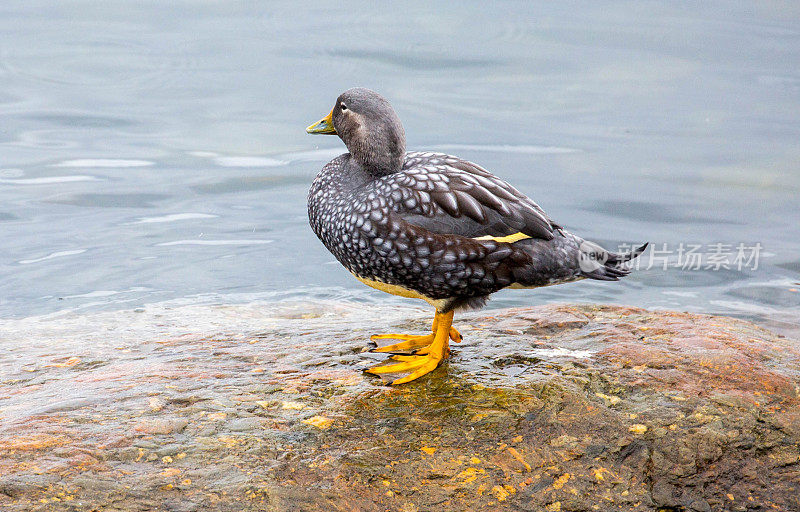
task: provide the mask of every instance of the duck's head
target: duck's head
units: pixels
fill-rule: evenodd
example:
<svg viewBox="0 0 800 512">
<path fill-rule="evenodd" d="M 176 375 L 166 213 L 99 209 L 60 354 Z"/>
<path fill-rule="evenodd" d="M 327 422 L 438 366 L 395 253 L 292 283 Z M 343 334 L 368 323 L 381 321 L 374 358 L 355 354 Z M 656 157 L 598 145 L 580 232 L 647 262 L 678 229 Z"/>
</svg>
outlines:
<svg viewBox="0 0 800 512">
<path fill-rule="evenodd" d="M 342 139 L 351 154 L 365 170 L 376 175 L 384 175 L 399 171 L 402 166 L 405 155 L 405 136 L 403 127 L 398 117 L 386 99 L 377 93 L 366 88 L 353 88 L 346 91 L 339 96 L 330 114 L 318 122 L 308 127 L 306 131 L 311 134 L 336 134 Z"/>
</svg>

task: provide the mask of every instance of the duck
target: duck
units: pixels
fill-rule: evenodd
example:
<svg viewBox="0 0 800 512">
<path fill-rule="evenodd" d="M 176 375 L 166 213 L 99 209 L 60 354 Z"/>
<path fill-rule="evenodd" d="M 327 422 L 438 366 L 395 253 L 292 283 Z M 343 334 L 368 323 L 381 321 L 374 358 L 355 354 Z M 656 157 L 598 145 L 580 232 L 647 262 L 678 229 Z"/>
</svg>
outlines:
<svg viewBox="0 0 800 512">
<path fill-rule="evenodd" d="M 646 243 L 626 253 L 614 253 L 571 233 L 552 220 L 537 203 L 502 179 L 474 163 L 446 153 L 407 151 L 403 125 L 388 101 L 378 93 L 365 88 L 352 88 L 339 95 L 329 114 L 305 129 L 308 134 L 338 135 L 348 151 L 327 163 L 314 179 L 308 194 L 308 215 L 311 228 L 330 253 L 358 280 L 373 288 L 398 296 L 423 300 L 436 309 L 430 334 L 378 334 L 371 336 L 372 352 L 385 353 L 390 358 L 364 371 L 385 378 L 400 375 L 389 382 L 393 385 L 409 383 L 435 370 L 450 355 L 450 341 L 461 342 L 462 336 L 453 326 L 454 311 L 483 308 L 492 293 L 508 288 L 536 288 L 590 279 L 614 282 L 630 273 L 628 262 L 639 256 L 647 247 Z"/>
</svg>

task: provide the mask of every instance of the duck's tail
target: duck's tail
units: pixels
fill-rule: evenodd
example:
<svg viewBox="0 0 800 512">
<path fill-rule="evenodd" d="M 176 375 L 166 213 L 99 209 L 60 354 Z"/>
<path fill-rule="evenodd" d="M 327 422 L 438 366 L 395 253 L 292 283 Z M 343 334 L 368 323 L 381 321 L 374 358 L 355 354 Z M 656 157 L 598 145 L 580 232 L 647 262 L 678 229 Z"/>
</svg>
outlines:
<svg viewBox="0 0 800 512">
<path fill-rule="evenodd" d="M 578 280 L 586 278 L 607 281 L 616 281 L 629 274 L 631 270 L 624 264 L 640 256 L 649 244 L 646 243 L 629 252 L 623 253 L 610 252 L 595 244 L 565 231 L 560 231 L 552 240 L 526 239 L 515 242 L 515 246 L 524 249 L 531 257 L 531 263 L 513 270 L 517 287 L 534 287 L 545 286 Z"/>
<path fill-rule="evenodd" d="M 581 272 L 584 277 L 600 280 L 612 281 L 616 281 L 620 278 L 626 276 L 631 272 L 630 268 L 623 264 L 634 259 L 641 255 L 647 247 L 648 242 L 626 253 L 616 253 L 604 250 L 598 245 L 591 242 L 584 241 L 580 244 Z"/>
</svg>

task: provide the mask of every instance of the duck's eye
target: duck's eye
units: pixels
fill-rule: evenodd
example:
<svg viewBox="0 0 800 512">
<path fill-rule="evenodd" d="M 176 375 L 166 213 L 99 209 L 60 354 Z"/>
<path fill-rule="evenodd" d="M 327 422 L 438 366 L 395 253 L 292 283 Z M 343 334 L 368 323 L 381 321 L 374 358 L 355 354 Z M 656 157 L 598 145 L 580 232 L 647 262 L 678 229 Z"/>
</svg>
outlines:
<svg viewBox="0 0 800 512">
<path fill-rule="evenodd" d="M 342 111 L 346 111 L 347 110 L 347 106 L 343 103 L 340 104 L 340 108 Z"/>
</svg>

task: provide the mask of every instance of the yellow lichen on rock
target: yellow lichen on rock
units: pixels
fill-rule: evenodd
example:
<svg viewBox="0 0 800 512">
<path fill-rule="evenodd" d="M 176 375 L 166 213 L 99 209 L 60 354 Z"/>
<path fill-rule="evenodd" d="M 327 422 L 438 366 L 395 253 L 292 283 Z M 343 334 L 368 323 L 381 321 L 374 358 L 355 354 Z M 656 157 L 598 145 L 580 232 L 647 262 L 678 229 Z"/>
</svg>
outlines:
<svg viewBox="0 0 800 512">
<path fill-rule="evenodd" d="M 634 424 L 629 427 L 629 431 L 635 434 L 640 435 L 641 435 L 647 432 L 648 428 L 646 425 L 640 424 Z"/>
<path fill-rule="evenodd" d="M 523 457 L 516 449 L 512 447 L 508 447 L 507 452 L 525 467 L 526 471 L 529 472 L 532 470 L 531 466 L 527 463 Z"/>
<path fill-rule="evenodd" d="M 603 467 L 598 467 L 600 468 L 595 468 L 591 470 L 593 475 L 598 482 L 601 482 L 605 480 L 605 474 L 609 473 L 611 472 L 607 469 Z"/>
<path fill-rule="evenodd" d="M 615 405 L 621 401 L 621 400 L 618 396 L 608 395 L 598 392 L 595 395 L 607 402 L 610 405 Z"/>
<path fill-rule="evenodd" d="M 552 485 L 553 489 L 560 489 L 568 482 L 571 477 L 572 476 L 568 473 L 564 473 L 564 474 L 557 478 Z"/>
<path fill-rule="evenodd" d="M 80 363 L 81 359 L 78 357 L 70 357 L 63 361 L 46 365 L 48 367 L 69 367 L 74 366 Z"/>
<path fill-rule="evenodd" d="M 504 486 L 495 485 L 491 490 L 495 497 L 499 502 L 505 501 L 512 493 Z"/>
<path fill-rule="evenodd" d="M 326 429 L 330 427 L 334 420 L 318 415 L 313 416 L 313 417 L 303 420 L 302 419 L 302 423 L 310 425 L 316 427 L 320 429 Z"/>
<path fill-rule="evenodd" d="M 467 484 L 472 482 L 477 479 L 478 475 L 485 474 L 485 470 L 473 467 L 469 467 L 459 473 L 454 477 L 457 479 L 461 479 L 463 484 Z"/>
<path fill-rule="evenodd" d="M 238 438 L 231 436 L 223 436 L 217 436 L 217 441 L 222 444 L 227 448 L 232 448 L 240 444 L 240 440 Z"/>
<path fill-rule="evenodd" d="M 17 437 L 13 437 L 0 441 L 0 449 L 10 451 L 14 450 L 19 451 L 32 451 L 66 445 L 69 441 L 65 438 L 60 436 L 53 436 L 46 434 L 33 434 L 29 435 L 24 435 Z"/>
</svg>

